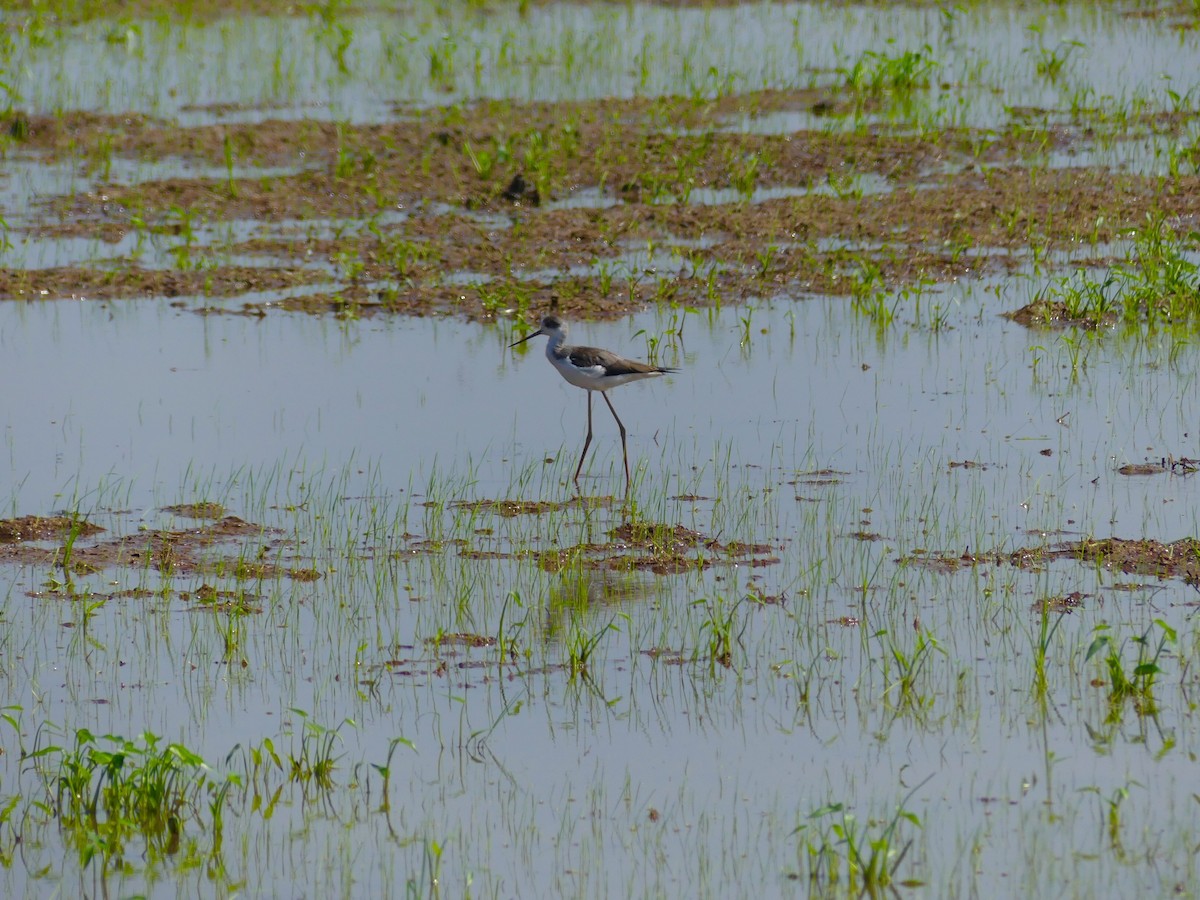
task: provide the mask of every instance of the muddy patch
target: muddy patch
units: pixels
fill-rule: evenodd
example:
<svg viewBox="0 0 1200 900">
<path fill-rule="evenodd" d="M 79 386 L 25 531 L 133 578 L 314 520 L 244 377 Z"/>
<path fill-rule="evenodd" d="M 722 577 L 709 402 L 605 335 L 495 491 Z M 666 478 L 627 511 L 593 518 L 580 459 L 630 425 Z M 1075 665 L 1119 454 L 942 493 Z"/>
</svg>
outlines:
<svg viewBox="0 0 1200 900">
<path fill-rule="evenodd" d="M 289 545 L 277 532 L 232 516 L 227 516 L 210 524 L 193 529 L 146 531 L 108 539 L 67 542 L 72 525 L 71 520 L 59 518 L 46 520 L 29 517 L 11 522 L 36 524 L 22 527 L 21 533 L 38 536 L 0 543 L 0 564 L 47 566 L 63 566 L 80 575 L 111 569 L 150 568 L 163 574 L 178 575 L 201 574 L 245 580 L 265 580 L 285 577 L 296 581 L 313 581 L 322 576 L 315 568 L 286 565 L 280 559 Z M 241 549 L 241 555 L 219 554 L 213 551 L 231 547 Z M 90 525 L 93 536 L 102 530 Z M 55 526 L 35 525 L 39 522 L 52 522 Z M 205 601 L 202 591 L 195 599 Z M 252 542 L 262 542 L 251 550 Z"/>
<path fill-rule="evenodd" d="M 504 518 L 512 518 L 525 515 L 540 515 L 551 512 L 575 508 L 582 509 L 596 509 L 610 507 L 616 500 L 612 497 L 585 497 L 579 496 L 563 501 L 529 501 L 509 499 L 491 499 L 454 501 L 449 504 L 451 508 L 471 510 L 494 513 Z"/>
<path fill-rule="evenodd" d="M 1069 559 L 1101 566 L 1107 570 L 1153 577 L 1163 580 L 1170 578 L 1180 579 L 1186 584 L 1200 588 L 1200 540 L 1188 538 L 1169 543 L 1148 539 L 1107 538 L 1070 541 L 1048 545 L 1019 548 L 1014 551 L 973 554 L 969 550 L 957 555 L 929 553 L 899 558 L 896 563 L 915 566 L 938 572 L 951 573 L 961 568 L 985 565 L 1009 565 L 1028 570 L 1038 570 L 1057 560 Z"/>
<path fill-rule="evenodd" d="M 87 521 L 66 516 L 27 516 L 15 519 L 0 520 L 0 543 L 13 543 L 25 541 L 47 541 L 66 540 L 74 531 L 74 536 L 85 538 L 101 533 L 104 529 Z"/>
<path fill-rule="evenodd" d="M 107 154 L 133 161 L 179 160 L 196 167 L 230 166 L 228 177 L 147 177 L 130 184 L 107 180 L 70 196 L 42 197 L 16 231 L 38 237 L 165 242 L 176 265 L 165 271 L 139 262 L 0 270 L 0 298 L 231 296 L 273 290 L 285 296 L 233 306 L 205 305 L 204 311 L 255 316 L 276 310 L 340 317 L 445 313 L 483 319 L 554 308 L 574 318 L 611 319 L 655 303 L 709 306 L 789 293 L 854 296 L 1005 271 L 1021 264 L 1028 248 L 1072 250 L 1105 244 L 1144 226 L 1148 218 L 1187 222 L 1200 213 L 1200 178 L 1184 172 L 1169 180 L 1095 167 L 1045 168 L 1029 162 L 1117 137 L 1085 119 L 1040 127 L 1027 116 L 995 131 L 948 128 L 903 132 L 874 124 L 846 130 L 759 134 L 729 127 L 780 111 L 817 110 L 826 115 L 860 114 L 879 98 L 861 96 L 848 107 L 844 91 L 801 89 L 702 99 L 678 97 L 555 103 L 479 102 L 427 110 L 397 110 L 399 121 L 372 125 L 283 120 L 190 127 L 141 116 L 66 113 L 57 117 L 9 113 L 7 131 L 16 148 L 48 160 L 76 159 L 91 172 Z M 1030 325 L 1072 321 L 1070 306 L 1048 295 L 1012 316 Z M 200 233 L 222 223 L 238 223 L 242 237 L 218 242 Z M 1184 133 L 1192 120 L 1179 114 L 1152 127 Z M 262 176 L 234 175 L 233 165 L 263 167 Z M 330 283 L 319 295 L 295 288 Z M 1115 263 L 1099 254 L 1088 265 Z M 300 160 L 303 170 L 277 174 Z M 230 256 L 261 265 L 230 264 Z"/>
<path fill-rule="evenodd" d="M 1070 613 L 1083 607 L 1086 601 L 1095 599 L 1094 595 L 1088 594 L 1078 591 L 1073 591 L 1064 595 L 1043 598 L 1032 605 L 1032 611 L 1039 613 Z"/>
<path fill-rule="evenodd" d="M 225 515 L 224 507 L 217 503 L 211 502 L 197 502 L 180 504 L 164 507 L 162 511 L 186 518 L 205 519 L 219 519 Z"/>
<path fill-rule="evenodd" d="M 426 643 L 437 648 L 452 646 L 459 646 L 475 648 L 494 646 L 496 642 L 495 638 L 481 634 L 465 633 L 457 633 L 443 634 L 436 637 L 427 639 Z"/>
<path fill-rule="evenodd" d="M 610 531 L 611 542 L 581 544 L 568 548 L 538 553 L 539 566 L 545 571 L 555 573 L 574 565 L 587 569 L 618 571 L 644 571 L 659 575 L 667 575 L 706 569 L 717 564 L 761 566 L 777 564 L 780 560 L 772 546 L 767 544 L 733 542 L 725 543 L 683 526 L 638 522 L 625 524 Z"/>
<path fill-rule="evenodd" d="M 135 265 L 103 267 L 76 266 L 31 270 L 0 268 L 0 297 L 19 300 L 86 299 L 91 300 L 129 299 L 150 297 L 171 298 L 184 296 L 225 297 L 254 292 L 283 290 L 330 281 L 328 274 L 299 269 L 274 269 L 239 266 L 213 267 L 198 266 L 195 270 L 179 271 L 148 269 Z"/>
<path fill-rule="evenodd" d="M 184 602 L 190 604 L 189 609 L 198 612 L 220 613 L 230 615 L 243 615 L 258 614 L 262 612 L 261 597 L 239 590 L 222 590 L 208 584 L 203 584 L 193 592 L 180 592 L 179 599 Z"/>
</svg>

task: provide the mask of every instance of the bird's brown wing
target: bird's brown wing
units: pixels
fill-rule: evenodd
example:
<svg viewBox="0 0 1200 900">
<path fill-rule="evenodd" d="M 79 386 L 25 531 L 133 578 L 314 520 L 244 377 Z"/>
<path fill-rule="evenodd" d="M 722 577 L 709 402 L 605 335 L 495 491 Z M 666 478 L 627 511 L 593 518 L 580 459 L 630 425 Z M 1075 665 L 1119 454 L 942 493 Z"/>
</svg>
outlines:
<svg viewBox="0 0 1200 900">
<path fill-rule="evenodd" d="M 675 369 L 650 365 L 624 358 L 604 349 L 588 347 L 574 347 L 570 349 L 569 358 L 572 364 L 579 368 L 603 368 L 608 376 L 634 374 L 653 374 L 673 372 Z"/>
</svg>

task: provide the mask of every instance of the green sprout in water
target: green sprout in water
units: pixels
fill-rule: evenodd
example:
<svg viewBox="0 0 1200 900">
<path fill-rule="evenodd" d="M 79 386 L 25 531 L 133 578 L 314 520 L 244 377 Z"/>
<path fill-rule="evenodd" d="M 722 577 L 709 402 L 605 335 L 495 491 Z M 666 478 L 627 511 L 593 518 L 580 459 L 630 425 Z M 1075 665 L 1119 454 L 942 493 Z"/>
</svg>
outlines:
<svg viewBox="0 0 1200 900">
<path fill-rule="evenodd" d="M 384 764 L 372 764 L 373 768 L 380 774 L 383 780 L 380 811 L 387 813 L 390 809 L 390 793 L 389 788 L 392 772 L 392 762 L 394 754 L 400 746 L 404 746 L 411 750 L 415 751 L 416 747 L 409 739 L 399 736 L 390 739 L 387 757 Z"/>
<path fill-rule="evenodd" d="M 177 854 L 183 847 L 189 823 L 197 834 L 211 834 L 212 854 L 219 852 L 221 813 L 229 785 L 240 782 L 234 774 L 222 779 L 211 776 L 203 758 L 179 743 L 160 744 L 160 737 L 145 731 L 137 741 L 113 735 L 98 738 L 85 728 L 75 732 L 73 751 L 54 746 L 39 746 L 30 755 L 51 799 L 48 806 L 84 866 L 99 858 L 104 872 L 135 849 L 152 863 Z M 203 816 L 206 809 L 210 817 L 206 827 Z"/>
<path fill-rule="evenodd" d="M 885 680 L 889 681 L 885 693 L 895 693 L 898 698 L 895 706 L 916 709 L 926 709 L 932 704 L 932 698 L 927 698 L 918 692 L 918 678 L 934 652 L 945 653 L 934 637 L 926 630 L 919 631 L 914 645 L 909 651 L 902 648 L 887 631 L 878 631 L 874 636 L 879 639 L 885 650 L 882 663 Z M 893 668 L 896 674 L 892 678 Z"/>
<path fill-rule="evenodd" d="M 845 73 L 845 87 L 858 93 L 875 96 L 888 92 L 899 95 L 911 94 L 914 90 L 929 87 L 931 74 L 939 65 L 931 56 L 932 49 L 928 44 L 918 51 L 905 51 L 894 56 L 866 50 Z"/>
<path fill-rule="evenodd" d="M 1052 281 L 1029 308 L 1039 313 L 1047 325 L 1058 319 L 1093 327 L 1121 322 L 1130 325 L 1180 324 L 1193 328 L 1200 324 L 1200 266 L 1191 258 L 1199 235 L 1194 232 L 1181 236 L 1159 216 L 1148 216 L 1145 224 L 1134 236 L 1133 244 L 1122 263 L 1096 273 L 1084 269 Z"/>
<path fill-rule="evenodd" d="M 717 665 L 731 669 L 733 662 L 733 651 L 735 642 L 740 643 L 747 622 L 744 622 L 741 630 L 735 632 L 737 613 L 742 601 L 729 604 L 720 596 L 712 600 L 703 599 L 693 602 L 692 606 L 704 609 L 705 618 L 700 627 L 701 634 L 706 640 L 709 664 L 714 670 Z"/>
<path fill-rule="evenodd" d="M 576 677 L 590 678 L 590 664 L 600 641 L 611 631 L 618 631 L 614 618 L 594 633 L 589 633 L 582 629 L 573 621 L 571 634 L 567 643 L 567 666 L 570 677 L 573 681 Z"/>
<path fill-rule="evenodd" d="M 1124 663 L 1125 641 L 1116 646 L 1107 632 L 1109 625 L 1101 625 L 1096 628 L 1099 633 L 1089 647 L 1084 661 L 1089 661 L 1098 653 L 1108 647 L 1105 663 L 1109 676 L 1110 721 L 1119 720 L 1121 710 L 1126 700 L 1131 700 L 1138 715 L 1155 715 L 1157 708 L 1153 693 L 1155 682 L 1161 671 L 1159 661 L 1168 645 L 1175 645 L 1177 638 L 1176 631 L 1161 619 L 1156 619 L 1142 635 L 1131 640 L 1139 646 L 1133 670 L 1127 672 Z M 1151 651 L 1152 633 L 1156 627 L 1161 631 L 1157 645 Z"/>
<path fill-rule="evenodd" d="M 304 719 L 299 752 L 289 754 L 289 779 L 306 786 L 311 785 L 324 792 L 333 787 L 333 775 L 339 757 L 333 753 L 340 738 L 339 732 L 343 725 L 355 726 L 354 720 L 346 719 L 337 728 L 330 729 L 310 720 L 305 712 L 294 707 L 290 711 Z"/>
<path fill-rule="evenodd" d="M 895 884 L 912 887 L 924 883 L 913 879 L 898 881 L 898 872 L 912 845 L 912 839 L 903 840 L 902 831 L 906 824 L 923 828 L 920 817 L 906 808 L 913 795 L 930 780 L 931 776 L 911 790 L 900 803 L 891 819 L 885 823 L 871 822 L 862 823 L 840 803 L 831 803 L 809 814 L 810 823 L 828 816 L 837 816 L 831 824 L 818 830 L 814 824 L 802 823 L 792 833 L 806 838 L 799 847 L 802 864 L 814 893 L 821 894 L 832 892 L 875 898 L 885 893 L 895 894 Z"/>
<path fill-rule="evenodd" d="M 1050 613 L 1051 605 L 1048 601 L 1044 601 L 1040 604 L 1039 629 L 1034 639 L 1034 678 L 1033 687 L 1035 694 L 1039 697 L 1045 697 L 1048 685 L 1045 667 L 1048 653 L 1054 637 L 1067 613 L 1064 611 L 1059 613 L 1052 623 Z"/>
<path fill-rule="evenodd" d="M 1086 47 L 1081 42 L 1073 40 L 1060 41 L 1053 47 L 1047 47 L 1040 25 L 1034 25 L 1028 30 L 1036 36 L 1036 46 L 1026 47 L 1022 52 L 1032 55 L 1035 61 L 1035 70 L 1039 76 L 1052 83 L 1057 82 L 1063 73 L 1069 58 L 1077 51 Z"/>
</svg>

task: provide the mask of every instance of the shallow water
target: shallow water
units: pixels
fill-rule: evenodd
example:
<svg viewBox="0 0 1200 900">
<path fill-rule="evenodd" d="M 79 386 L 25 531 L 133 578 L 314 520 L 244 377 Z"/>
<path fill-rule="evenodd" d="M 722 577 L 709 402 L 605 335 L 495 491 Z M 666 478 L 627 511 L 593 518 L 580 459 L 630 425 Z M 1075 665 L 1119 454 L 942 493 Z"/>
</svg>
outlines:
<svg viewBox="0 0 1200 900">
<path fill-rule="evenodd" d="M 145 505 L 158 485 L 172 491 L 196 458 L 215 473 L 268 465 L 285 453 L 342 465 L 355 454 L 377 466 L 392 485 L 425 476 L 432 459 L 451 469 L 469 467 L 484 496 L 502 496 L 511 470 L 547 450 L 572 456 L 584 430 L 584 397 L 546 366 L 537 338 L 527 352 L 504 350 L 513 335 L 507 324 L 482 327 L 445 319 L 349 322 L 278 316 L 248 323 L 240 317 L 196 316 L 185 297 L 171 303 L 109 302 L 16 303 L 0 306 L 0 375 L 6 384 L 36 382 L 37 392 L 5 408 L 10 482 L 21 485 L 12 505 L 43 509 L 71 478 L 92 485 L 117 462 Z M 1166 478 L 1130 479 L 1111 475 L 1117 465 L 1185 454 L 1192 435 L 1195 353 L 1166 334 L 1122 341 L 1111 335 L 1027 330 L 998 318 L 1010 306 L 985 285 L 943 288 L 926 296 L 926 317 L 935 305 L 949 318 L 941 330 L 916 327 L 877 333 L 864 321 L 847 328 L 848 301 L 815 299 L 684 315 L 682 341 L 668 347 L 670 319 L 650 312 L 618 325 L 579 324 L 571 339 L 645 357 L 647 339 L 662 341 L 659 359 L 685 372 L 612 395 L 632 431 L 631 449 L 647 467 L 647 480 L 688 477 L 671 471 L 672 449 L 729 443 L 736 460 L 773 461 L 786 469 L 830 468 L 886 482 L 891 472 L 972 459 L 987 468 L 975 475 L 1010 495 L 1024 481 L 1087 482 L 1079 501 L 1114 507 L 1119 522 L 1140 530 L 1145 515 L 1190 481 Z M 608 414 L 597 407 L 596 432 L 602 460 L 620 448 Z M 1003 527 L 1059 528 L 1066 523 L 1029 521 L 1037 513 L 1008 509 Z M 1125 509 L 1131 483 L 1150 492 L 1145 502 Z"/>
<path fill-rule="evenodd" d="M 940 64 L 933 79 L 975 88 L 959 106 L 942 113 L 966 124 L 987 126 L 1003 119 L 1006 106 L 1060 107 L 1083 86 L 1091 99 L 1158 95 L 1171 87 L 1182 94 L 1193 81 L 1196 33 L 1171 30 L 1150 19 L 1116 16 L 1104 9 L 1059 5 L 1046 9 L 998 4 L 945 13 L 937 7 L 874 7 L 773 3 L 706 10 L 575 4 L 532 5 L 522 14 L 514 8 L 443 10 L 423 3 L 402 11 L 324 22 L 318 17 L 253 18 L 186 25 L 147 20 L 124 32 L 103 21 L 56 30 L 51 22 L 19 33 L 14 56 L 15 90 L 33 110 L 107 109 L 174 117 L 184 125 L 275 117 L 331 118 L 344 121 L 384 121 L 395 117 L 395 104 L 432 105 L 479 97 L 554 101 L 796 86 L 802 72 L 818 83 L 837 80 L 833 70 L 848 68 L 867 51 L 889 55 L 924 52 Z M 1067 58 L 1056 80 L 1037 75 L 1040 48 Z M 338 65 L 338 48 L 349 39 L 343 53 L 344 75 Z"/>
<path fill-rule="evenodd" d="M 620 895 L 771 896 L 809 892 L 810 847 L 826 844 L 843 864 L 849 851 L 831 830 L 840 803 L 873 841 L 900 810 L 895 849 L 912 842 L 897 875 L 923 896 L 1197 894 L 1194 810 L 1196 591 L 1181 580 L 1062 559 L 1032 567 L 959 558 L 1108 535 L 1171 541 L 1200 533 L 1195 474 L 1121 475 L 1121 465 L 1196 456 L 1200 359 L 1194 336 L 1168 330 L 1030 331 L 999 316 L 1034 298 L 1047 280 L 1027 273 L 895 296 L 897 323 L 879 327 L 844 298 L 778 296 L 699 313 L 662 307 L 613 324 L 573 323 L 573 339 L 682 369 L 678 374 L 613 391 L 637 475 L 626 506 L 617 427 L 600 401 L 580 504 L 570 480 L 585 431 L 585 399 L 545 363 L 541 338 L 514 352 L 514 322 L 219 315 L 283 295 L 0 304 L 0 508 L 5 516 L 81 512 L 119 536 L 204 525 L 164 507 L 208 499 L 255 526 L 249 539 L 209 547 L 209 558 L 317 570 L 319 580 L 126 564 L 87 574 L 32 563 L 0 567 L 4 706 L 21 728 L 1 719 L 0 798 L 44 799 L 33 761 L 19 758 L 37 740 L 71 746 L 78 729 L 134 737 L 145 729 L 200 752 L 216 773 L 248 771 L 247 756 L 270 740 L 285 762 L 265 765 L 229 803 L 220 854 L 189 819 L 184 833 L 202 849 L 151 864 L 131 850 L 125 873 L 83 864 L 54 821 L 25 827 L 15 860 L 11 832 L 0 826 L 2 894 L 291 895 Z M 191 124 L 289 115 L 374 122 L 474 96 L 556 100 L 831 84 L 862 54 L 929 50 L 942 68 L 901 119 L 996 126 L 1014 105 L 1070 107 L 1072 98 L 1155 97 L 1192 79 L 1196 34 L 1091 8 L 977 7 L 965 12 L 774 4 L 711 10 L 557 4 L 438 15 L 431 7 L 340 20 L 323 30 L 316 16 L 213 24 L 92 24 L 16 36 L 14 82 L 28 108 L 150 112 Z M 113 245 L 39 237 L 5 252 L 5 264 L 33 268 L 138 254 L 145 265 L 171 265 L 170 239 L 130 237 Z M 30 202 L 95 186 L 81 167 L 6 159 L 0 201 L 18 224 Z M 629 566 L 642 552 L 616 529 L 640 521 L 701 533 L 671 575 Z M 1130 672 L 1172 627 L 1152 710 L 1110 701 L 1109 651 Z M 287 765 L 316 727 L 335 729 L 338 766 L 329 787 L 289 779 Z M 264 234 L 329 236 L 346 221 L 228 222 L 197 233 L 201 245 Z M 1155 138 L 1084 150 L 1085 161 L 1154 172 L 1162 165 Z M 630 244 L 608 268 L 669 274 L 690 262 Z M 1033 24 L 1048 47 L 1079 39 L 1058 82 L 1036 75 Z M 1077 594 L 1075 608 L 1048 616 L 1044 691 L 1035 681 L 1041 602 Z M 805 113 L 751 117 L 730 127 L 769 131 L 810 126 Z M 170 161 L 113 165 L 121 182 L 175 175 Z M 212 586 L 237 592 L 249 609 L 235 612 L 199 599 Z M 412 742 L 396 749 L 385 811 L 380 767 L 394 737 Z M 587 187 L 559 205 L 606 206 L 609 194 Z M 482 501 L 543 502 L 543 510 L 510 515 Z M 732 623 L 728 666 L 712 648 L 722 619 Z M 733 195 L 697 191 L 691 202 L 732 202 Z M 338 73 L 336 47 L 345 37 L 349 76 Z M 1123 253 L 1125 247 L 1087 246 L 1078 254 Z M 738 555 L 734 542 L 770 546 Z"/>
<path fill-rule="evenodd" d="M 239 620 L 246 670 L 224 663 L 218 617 L 160 601 L 111 600 L 91 624 L 86 654 L 55 600 L 25 598 L 44 575 L 26 568 L 6 573 L 12 678 L 9 697 L 59 725 L 132 735 L 147 727 L 214 759 L 301 725 L 292 708 L 329 727 L 350 716 L 338 746 L 347 761 L 382 761 L 393 734 L 413 740 L 391 789 L 400 835 L 444 843 L 443 886 L 570 893 L 724 891 L 731 883 L 783 891 L 798 840 L 788 834 L 823 803 L 841 800 L 865 817 L 888 816 L 910 788 L 928 780 L 906 803 L 925 820 L 917 857 L 940 893 L 962 883 L 1002 891 L 1021 832 L 1055 803 L 1067 826 L 1043 834 L 1019 877 L 1044 885 L 1050 860 L 1095 841 L 1089 790 L 1185 783 L 1196 734 L 1185 711 L 1167 703 L 1155 723 L 1171 737 L 1138 736 L 1132 714 L 1104 741 L 1101 693 L 1071 675 L 1098 622 L 1137 637 L 1158 617 L 1185 629 L 1195 592 L 1170 581 L 1116 594 L 1113 581 L 1138 579 L 1061 561 L 1040 572 L 984 565 L 941 576 L 896 562 L 914 551 L 1006 550 L 1042 540 L 1029 531 L 1172 538 L 1197 533 L 1195 478 L 1119 476 L 1119 464 L 1189 451 L 1198 414 L 1196 349 L 1169 336 L 1077 335 L 1086 364 L 1072 373 L 1063 334 L 1030 332 L 997 317 L 996 291 L 951 287 L 934 299 L 949 315 L 941 331 L 905 326 L 880 334 L 840 300 L 789 301 L 685 317 L 683 345 L 659 349 L 683 373 L 615 392 L 650 517 L 737 539 L 769 540 L 780 562 L 764 567 L 722 565 L 686 576 L 591 576 L 589 610 L 572 605 L 577 576 L 548 574 L 520 557 L 492 561 L 405 552 L 401 531 L 507 551 L 595 540 L 624 517 L 618 507 L 513 518 L 455 513 L 442 502 L 475 497 L 565 501 L 583 426 L 583 398 L 534 353 L 508 352 L 509 329 L 438 320 L 336 324 L 307 317 L 201 318 L 166 305 L 65 303 L 0 307 L 0 380 L 39 386 L 3 409 L 12 512 L 97 507 L 97 520 L 122 530 L 163 521 L 161 504 L 216 496 L 234 514 L 294 533 L 327 577 L 313 584 L 259 583 L 264 613 Z M 336 793 L 324 824 L 297 801 L 280 815 L 307 830 L 305 863 L 274 858 L 276 823 L 245 822 L 249 843 L 224 861 L 254 889 L 303 881 L 332 891 L 353 865 L 356 892 L 385 890 L 397 877 L 384 823 Z M 1049 714 L 1039 715 L 1028 694 L 1033 601 L 1077 589 L 1093 596 L 1061 625 Z M 451 670 L 439 676 L 428 640 L 440 629 L 493 634 L 506 611 L 524 617 L 529 663 L 496 671 L 493 651 L 447 651 Z M 690 658 L 703 644 L 701 597 L 733 603 L 746 592 L 785 596 L 782 606 L 743 605 L 733 671 Z M 941 644 L 920 684 L 928 706 L 891 704 L 885 633 L 908 646 L 916 622 Z M 670 322 L 650 313 L 618 325 L 579 325 L 577 339 L 638 355 Z M 619 445 L 608 412 L 599 408 L 586 492 L 620 491 Z M 541 666 L 562 659 L 574 629 L 598 633 L 612 622 L 586 683 Z M 1124 808 L 1131 823 L 1191 821 L 1163 789 L 1133 793 Z M 97 591 L 159 582 L 153 571 L 119 570 L 79 580 Z M 398 865 L 412 873 L 425 851 L 409 846 Z M 677 664 L 645 654 L 655 647 L 684 654 Z M 821 468 L 839 473 L 813 485 L 801 474 Z M 965 841 L 975 843 L 973 870 L 960 868 Z M 814 674 L 807 705 L 798 697 L 803 672 Z M 1083 884 L 1104 868 L 1075 863 Z"/>
</svg>

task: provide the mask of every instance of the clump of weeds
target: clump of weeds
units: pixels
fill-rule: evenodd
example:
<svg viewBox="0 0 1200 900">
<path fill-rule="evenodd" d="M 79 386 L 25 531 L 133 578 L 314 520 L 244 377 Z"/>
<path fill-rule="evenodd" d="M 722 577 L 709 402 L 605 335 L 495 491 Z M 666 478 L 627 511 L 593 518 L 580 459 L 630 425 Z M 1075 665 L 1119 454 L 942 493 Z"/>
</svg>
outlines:
<svg viewBox="0 0 1200 900">
<path fill-rule="evenodd" d="M 210 835 L 212 855 L 220 850 L 224 802 L 229 788 L 239 782 L 236 774 L 217 779 L 200 756 L 179 743 L 163 743 L 160 737 L 147 731 L 136 740 L 113 735 L 98 737 L 86 728 L 74 733 L 73 749 L 41 743 L 42 730 L 30 755 L 48 796 L 46 806 L 85 867 L 99 858 L 103 872 L 120 865 L 130 851 L 143 855 L 152 863 L 179 853 L 188 831 Z"/>
<path fill-rule="evenodd" d="M 930 779 L 928 778 L 906 795 L 889 821 L 861 823 L 842 803 L 831 803 L 816 810 L 807 817 L 809 821 L 798 826 L 792 834 L 802 837 L 799 848 L 802 870 L 807 876 L 813 892 L 822 895 L 832 892 L 849 896 L 877 897 L 886 893 L 895 894 L 896 883 L 909 888 L 923 884 L 917 880 L 898 881 L 899 869 L 912 846 L 913 838 L 905 840 L 904 831 L 908 826 L 923 827 L 921 819 L 906 807 L 912 796 Z M 826 817 L 833 817 L 831 824 L 820 826 L 815 822 Z"/>
<path fill-rule="evenodd" d="M 1039 628 L 1033 642 L 1034 646 L 1034 665 L 1033 690 L 1038 697 L 1044 697 L 1048 688 L 1046 669 L 1047 656 L 1054 637 L 1068 612 L 1061 612 L 1051 621 L 1051 604 L 1047 601 L 1043 601 L 1040 605 Z"/>
<path fill-rule="evenodd" d="M 906 51 L 893 55 L 866 50 L 845 73 L 845 86 L 856 93 L 874 96 L 886 93 L 905 95 L 930 85 L 930 77 L 939 65 L 931 56 L 932 51 L 930 45 L 925 45 L 920 51 Z"/>
<path fill-rule="evenodd" d="M 1109 676 L 1109 721 L 1117 721 L 1126 701 L 1132 701 L 1138 715 L 1155 715 L 1157 708 L 1153 689 L 1161 670 L 1159 663 L 1165 650 L 1177 641 L 1176 631 L 1161 619 L 1156 619 L 1141 636 L 1132 639 L 1138 648 L 1133 668 L 1127 671 L 1125 667 L 1125 640 L 1118 647 L 1107 632 L 1110 626 L 1102 625 L 1097 627 L 1098 635 L 1089 646 L 1085 659 L 1089 661 L 1102 651 L 1107 650 L 1104 660 Z M 1155 646 L 1152 635 L 1156 628 L 1161 632 Z"/>
<path fill-rule="evenodd" d="M 919 631 L 914 646 L 908 650 L 901 647 L 887 631 L 883 630 L 874 635 L 884 648 L 882 667 L 887 687 L 884 694 L 895 692 L 896 699 L 894 705 L 898 708 L 925 709 L 932 705 L 932 699 L 920 693 L 919 677 L 934 653 L 945 653 L 934 637 L 926 630 Z"/>
<path fill-rule="evenodd" d="M 733 651 L 735 643 L 740 644 L 746 625 L 744 621 L 741 629 L 735 631 L 738 610 L 743 600 L 730 604 L 723 598 L 717 597 L 711 600 L 707 599 L 696 600 L 692 605 L 697 608 L 703 608 L 705 616 L 700 628 L 710 666 L 714 669 L 718 665 L 728 669 L 733 666 Z"/>
</svg>

